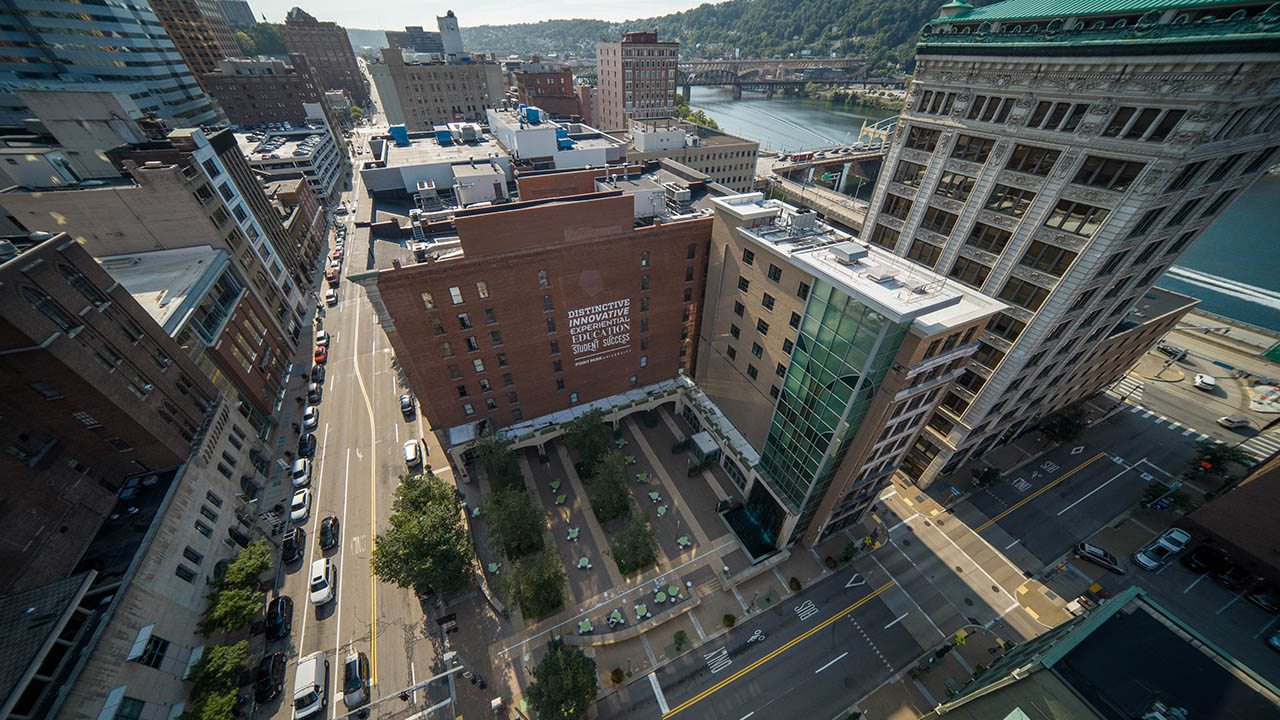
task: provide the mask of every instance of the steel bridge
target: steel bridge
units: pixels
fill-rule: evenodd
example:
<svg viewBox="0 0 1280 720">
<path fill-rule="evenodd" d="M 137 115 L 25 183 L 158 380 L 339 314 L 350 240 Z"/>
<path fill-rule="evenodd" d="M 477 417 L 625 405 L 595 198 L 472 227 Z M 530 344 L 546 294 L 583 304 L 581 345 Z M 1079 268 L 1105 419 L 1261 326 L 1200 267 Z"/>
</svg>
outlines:
<svg viewBox="0 0 1280 720">
<path fill-rule="evenodd" d="M 687 100 L 692 86 L 725 86 L 734 88 L 734 98 L 740 97 L 743 90 L 771 93 L 779 89 L 790 87 L 802 87 L 810 82 L 826 82 L 837 83 L 855 81 L 865 78 L 867 63 L 864 58 L 856 57 L 839 58 L 815 58 L 776 60 L 751 59 L 686 61 L 678 64 L 678 82 Z"/>
</svg>

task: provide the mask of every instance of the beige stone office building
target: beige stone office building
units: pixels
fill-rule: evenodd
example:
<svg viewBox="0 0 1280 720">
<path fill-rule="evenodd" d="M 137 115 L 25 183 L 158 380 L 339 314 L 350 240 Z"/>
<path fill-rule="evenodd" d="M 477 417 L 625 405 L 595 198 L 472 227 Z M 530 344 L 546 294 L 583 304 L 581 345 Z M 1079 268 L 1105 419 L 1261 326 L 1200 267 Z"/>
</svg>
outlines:
<svg viewBox="0 0 1280 720">
<path fill-rule="evenodd" d="M 649 121 L 631 121 L 627 138 L 627 160 L 636 164 L 666 157 L 706 174 L 714 181 L 736 192 L 748 192 L 753 186 L 759 143 L 674 118 Z"/>
<path fill-rule="evenodd" d="M 387 80 L 378 83 L 380 97 L 389 108 L 398 108 L 408 131 L 429 131 L 436 125 L 459 121 L 484 121 L 486 109 L 498 106 L 503 100 L 507 89 L 500 65 L 490 62 L 444 62 L 421 59 L 414 53 L 407 53 L 397 48 L 384 48 L 382 52 L 384 71 L 372 72 L 376 83 L 381 76 Z M 394 92 L 394 103 L 386 96 L 388 88 Z"/>
<path fill-rule="evenodd" d="M 1268 2 L 1246 2 L 1226 8 L 1209 0 L 1174 3 L 1120 2 L 1096 5 L 1064 1 L 1055 6 L 1015 0 L 975 9 L 957 0 L 923 30 L 917 49 L 918 66 L 866 220 L 864 239 L 939 272 L 957 285 L 978 289 L 1010 306 L 979 336 L 974 366 L 961 377 L 903 466 L 922 485 L 1002 442 L 1047 414 L 1111 384 L 1192 302 L 1151 288 L 1200 234 L 1275 161 L 1280 141 L 1280 27 L 1269 20 Z"/>
</svg>

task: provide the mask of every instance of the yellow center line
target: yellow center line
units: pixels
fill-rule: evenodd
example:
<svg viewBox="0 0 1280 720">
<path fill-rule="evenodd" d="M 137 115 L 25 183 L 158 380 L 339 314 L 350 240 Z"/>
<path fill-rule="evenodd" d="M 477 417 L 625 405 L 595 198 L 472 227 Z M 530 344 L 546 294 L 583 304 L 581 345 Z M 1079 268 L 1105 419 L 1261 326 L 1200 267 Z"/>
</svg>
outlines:
<svg viewBox="0 0 1280 720">
<path fill-rule="evenodd" d="M 753 670 L 830 625 L 896 584 L 891 580 L 867 596 L 855 602 L 826 620 L 712 687 L 672 709 L 662 716 L 663 720 L 670 718 L 722 689 Z"/>
<path fill-rule="evenodd" d="M 1106 452 L 1100 452 L 1085 462 L 1016 503 L 986 522 L 974 529 L 974 533 L 979 533 L 1005 517 L 1030 501 L 1064 481 L 1080 470 L 1106 455 Z"/>
<path fill-rule="evenodd" d="M 376 437 L 375 420 L 371 401 L 359 368 L 358 344 L 361 309 L 357 292 L 356 303 L 357 307 L 353 346 L 356 350 L 354 366 L 355 374 L 367 411 L 371 436 L 370 441 L 370 489 L 369 496 L 371 505 L 370 516 L 370 587 L 371 593 L 370 614 L 371 632 L 370 630 L 371 646 L 370 656 L 371 664 L 371 684 L 376 686 L 378 682 L 377 647 L 377 623 L 378 611 L 376 601 L 377 578 L 373 572 L 371 551 L 376 534 Z"/>
</svg>

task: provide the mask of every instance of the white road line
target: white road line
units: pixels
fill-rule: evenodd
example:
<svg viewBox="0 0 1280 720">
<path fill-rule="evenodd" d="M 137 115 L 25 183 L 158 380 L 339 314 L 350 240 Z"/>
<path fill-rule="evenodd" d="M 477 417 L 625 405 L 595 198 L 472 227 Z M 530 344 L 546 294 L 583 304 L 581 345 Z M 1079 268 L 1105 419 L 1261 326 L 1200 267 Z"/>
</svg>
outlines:
<svg viewBox="0 0 1280 720">
<path fill-rule="evenodd" d="M 1259 631 L 1252 636 L 1255 640 L 1269 629 L 1278 621 L 1280 621 L 1280 615 L 1278 615 L 1273 617 L 1258 630 Z"/>
<path fill-rule="evenodd" d="M 1191 428 L 1186 428 L 1182 434 L 1183 437 L 1187 436 L 1195 432 L 1195 430 Z"/>
<path fill-rule="evenodd" d="M 1056 514 L 1060 516 L 1067 512 L 1096 493 L 1104 488 L 1112 482 L 1131 470 L 1138 464 L 1137 463 L 1127 466 L 1120 472 L 1116 474 L 1093 490 L 1064 508 Z"/>
<path fill-rule="evenodd" d="M 1144 412 L 1141 416 L 1144 419 L 1151 417 L 1154 413 L 1153 412 L 1148 410 Z"/>
<path fill-rule="evenodd" d="M 341 594 L 345 583 L 342 574 L 345 564 L 344 560 L 346 543 L 340 542 L 339 562 L 337 570 L 338 586 L 335 590 L 334 605 L 334 613 L 336 617 L 335 630 L 334 657 L 336 661 L 340 657 L 339 652 L 341 645 Z M 340 533 L 346 530 L 347 501 L 348 497 L 350 448 L 347 448 L 344 468 L 343 497 L 342 513 L 339 528 Z M 339 670 L 339 662 L 334 662 L 332 666 L 333 678 L 331 687 L 336 687 L 336 677 Z"/>
<path fill-rule="evenodd" d="M 1204 579 L 1207 576 L 1203 574 L 1198 577 L 1190 584 L 1183 590 L 1183 594 L 1186 594 Z"/>
<path fill-rule="evenodd" d="M 752 717 L 754 716 L 755 712 L 753 711 L 742 717 L 740 720 L 747 720 Z"/>
<path fill-rule="evenodd" d="M 1022 541 L 1021 537 L 1020 539 L 1016 539 L 1011 543 L 1004 548 L 1006 550 L 1011 549 Z"/>
<path fill-rule="evenodd" d="M 396 443 L 399 444 L 398 431 L 398 423 L 394 425 L 393 425 Z"/>
<path fill-rule="evenodd" d="M 890 527 L 887 532 L 892 532 L 897 529 L 905 525 L 912 520 L 913 520 L 921 516 L 917 511 L 910 516 L 902 520 L 896 524 Z"/>
<path fill-rule="evenodd" d="M 1215 614 L 1220 615 L 1232 605 L 1234 604 L 1242 598 L 1246 591 L 1242 590 L 1237 594 L 1230 600 L 1219 609 Z"/>
<path fill-rule="evenodd" d="M 848 651 L 840 655 L 821 667 L 815 670 L 815 675 L 821 672 L 843 658 L 848 655 Z"/>
<path fill-rule="evenodd" d="M 417 692 L 415 676 L 415 669 L 414 664 L 411 660 L 410 665 L 410 677 L 409 682 L 411 687 L 415 687 L 412 693 L 412 702 L 415 706 L 417 703 Z"/>
<path fill-rule="evenodd" d="M 901 583 L 872 555 L 871 558 L 877 565 L 888 577 L 894 581 L 895 585 L 916 608 L 920 613 L 941 637 L 945 638 L 946 634 L 942 632 L 918 603 L 905 589 Z M 901 549 L 894 545 L 895 549 L 898 549 L 910 562 L 910 559 Z M 933 587 L 931 582 L 929 587 Z"/>
<path fill-rule="evenodd" d="M 665 699 L 664 695 L 656 677 L 656 673 L 650 673 L 648 677 L 660 709 L 664 715 L 670 711 L 669 707 Z"/>
<path fill-rule="evenodd" d="M 889 623 L 882 628 L 886 630 L 897 624 L 902 620 L 909 615 L 909 612 L 903 614 L 894 620 Z"/>
<path fill-rule="evenodd" d="M 897 488 L 891 488 L 880 495 L 880 499 L 887 499 L 898 495 Z"/>
</svg>

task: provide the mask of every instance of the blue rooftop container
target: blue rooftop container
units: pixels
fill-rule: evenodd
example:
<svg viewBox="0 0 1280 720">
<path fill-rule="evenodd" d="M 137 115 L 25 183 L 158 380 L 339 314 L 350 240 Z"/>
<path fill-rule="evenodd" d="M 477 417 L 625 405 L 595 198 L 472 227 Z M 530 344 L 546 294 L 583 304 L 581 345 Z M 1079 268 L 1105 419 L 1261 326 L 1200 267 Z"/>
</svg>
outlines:
<svg viewBox="0 0 1280 720">
<path fill-rule="evenodd" d="M 408 146 L 410 143 L 406 126 L 402 124 L 398 124 L 389 126 L 389 133 L 394 142 L 399 146 Z"/>
</svg>

